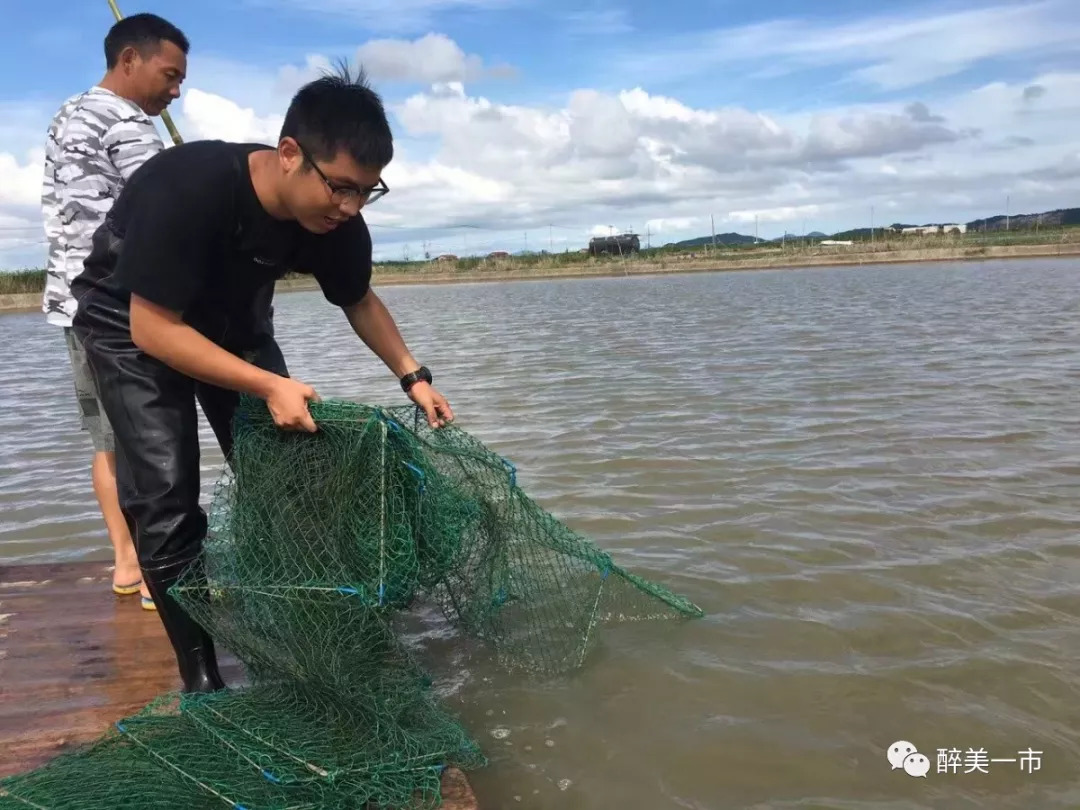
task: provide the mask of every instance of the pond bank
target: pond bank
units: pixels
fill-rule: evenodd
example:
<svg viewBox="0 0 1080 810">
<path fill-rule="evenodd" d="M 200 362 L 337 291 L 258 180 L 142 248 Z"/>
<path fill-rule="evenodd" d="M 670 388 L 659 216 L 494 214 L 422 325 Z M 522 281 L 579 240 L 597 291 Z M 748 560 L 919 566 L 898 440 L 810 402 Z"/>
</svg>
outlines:
<svg viewBox="0 0 1080 810">
<path fill-rule="evenodd" d="M 403 273 L 376 270 L 372 281 L 380 287 L 414 284 L 461 283 L 487 281 L 515 281 L 672 274 L 767 269 L 820 267 L 939 261 L 972 261 L 992 259 L 1080 256 L 1080 242 L 1036 245 L 1011 245 L 846 252 L 839 250 L 777 254 L 736 259 L 669 259 L 654 261 L 634 259 L 564 267 L 557 267 L 458 271 L 441 272 L 434 269 Z M 27 312 L 40 308 L 41 292 L 0 295 L 0 312 Z M 280 281 L 277 287 L 278 292 L 307 291 L 319 288 L 313 279 L 301 278 Z"/>
</svg>

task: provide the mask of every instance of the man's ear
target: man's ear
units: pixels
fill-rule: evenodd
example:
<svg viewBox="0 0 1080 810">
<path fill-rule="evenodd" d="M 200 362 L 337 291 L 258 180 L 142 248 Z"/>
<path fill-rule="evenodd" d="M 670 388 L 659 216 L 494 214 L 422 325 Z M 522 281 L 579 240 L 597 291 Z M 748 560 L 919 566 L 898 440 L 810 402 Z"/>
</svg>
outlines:
<svg viewBox="0 0 1080 810">
<path fill-rule="evenodd" d="M 280 163 L 282 168 L 285 173 L 290 173 L 299 169 L 303 162 L 303 155 L 296 141 L 291 136 L 286 136 L 280 139 L 277 150 Z"/>
<path fill-rule="evenodd" d="M 129 45 L 122 49 L 118 59 L 118 63 L 122 70 L 127 75 L 131 75 L 136 68 L 141 60 L 141 56 L 138 51 L 134 46 Z"/>
</svg>

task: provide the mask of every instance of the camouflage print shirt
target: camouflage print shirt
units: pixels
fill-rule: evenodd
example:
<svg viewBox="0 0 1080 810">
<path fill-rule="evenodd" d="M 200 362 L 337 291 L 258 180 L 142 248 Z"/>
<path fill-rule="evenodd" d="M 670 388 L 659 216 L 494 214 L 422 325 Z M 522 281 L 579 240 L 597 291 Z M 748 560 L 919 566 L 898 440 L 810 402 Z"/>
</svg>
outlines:
<svg viewBox="0 0 1080 810">
<path fill-rule="evenodd" d="M 49 126 L 46 148 L 42 204 L 48 247 L 47 277 L 42 309 L 49 323 L 70 327 L 77 303 L 70 293 L 70 282 L 83 270 L 83 261 L 90 251 L 93 234 L 105 217 L 128 178 L 148 159 L 162 150 L 164 145 L 150 117 L 136 104 L 100 86 L 96 86 L 65 101 Z"/>
</svg>

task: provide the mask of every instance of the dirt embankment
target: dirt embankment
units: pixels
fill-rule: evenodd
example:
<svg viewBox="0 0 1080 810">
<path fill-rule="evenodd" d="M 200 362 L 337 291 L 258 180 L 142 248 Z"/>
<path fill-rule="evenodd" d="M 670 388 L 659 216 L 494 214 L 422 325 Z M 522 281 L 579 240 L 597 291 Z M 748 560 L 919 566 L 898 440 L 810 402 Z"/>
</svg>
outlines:
<svg viewBox="0 0 1080 810">
<path fill-rule="evenodd" d="M 761 255 L 735 259 L 703 259 L 656 261 L 632 260 L 604 262 L 600 264 L 557 267 L 504 267 L 492 270 L 446 271 L 433 264 L 422 270 L 406 273 L 376 270 L 373 281 L 379 287 L 407 284 L 415 284 L 628 276 L 784 268 L 840 266 L 918 262 L 1073 256 L 1080 256 L 1080 243 L 1057 243 L 1059 244 L 953 247 L 865 252 L 833 252 Z M 41 308 L 41 292 L 12 294 L 0 294 L 0 312 L 32 311 Z M 279 282 L 277 291 L 286 292 L 318 289 L 315 281 L 307 279 L 292 279 Z"/>
</svg>

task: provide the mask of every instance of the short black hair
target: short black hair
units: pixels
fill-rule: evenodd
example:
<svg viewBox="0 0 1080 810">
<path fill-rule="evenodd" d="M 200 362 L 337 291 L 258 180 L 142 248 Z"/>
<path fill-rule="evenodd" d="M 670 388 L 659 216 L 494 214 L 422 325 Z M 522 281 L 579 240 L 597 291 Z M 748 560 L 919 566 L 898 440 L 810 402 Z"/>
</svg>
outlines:
<svg viewBox="0 0 1080 810">
<path fill-rule="evenodd" d="M 383 167 L 390 163 L 394 152 L 392 134 L 381 97 L 369 86 L 362 66 L 353 76 L 347 64 L 340 63 L 336 72 L 324 72 L 323 76 L 304 85 L 294 96 L 286 113 L 279 138 L 292 137 L 315 160 L 332 160 L 344 149 L 360 167 Z"/>
<path fill-rule="evenodd" d="M 140 13 L 123 18 L 116 22 L 109 31 L 104 40 L 104 48 L 107 68 L 111 70 L 115 67 L 123 50 L 128 47 L 134 47 L 146 58 L 158 50 L 162 41 L 168 41 L 177 46 L 183 53 L 188 54 L 190 46 L 188 40 L 179 28 L 161 17 L 151 13 Z"/>
</svg>

